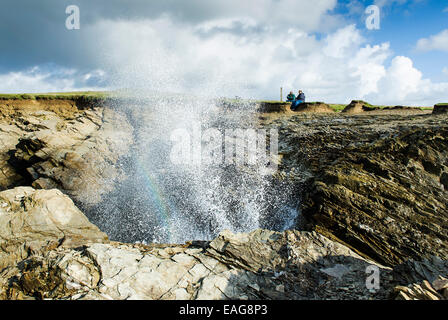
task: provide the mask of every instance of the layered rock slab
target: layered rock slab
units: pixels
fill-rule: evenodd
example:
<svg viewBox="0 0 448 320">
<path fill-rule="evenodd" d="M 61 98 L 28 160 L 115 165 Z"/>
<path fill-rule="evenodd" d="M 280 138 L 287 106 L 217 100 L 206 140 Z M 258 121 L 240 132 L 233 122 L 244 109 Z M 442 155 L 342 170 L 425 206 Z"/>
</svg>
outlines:
<svg viewBox="0 0 448 320">
<path fill-rule="evenodd" d="M 317 231 L 350 247 L 360 254 L 390 266 L 399 264 L 410 258 L 418 259 L 435 255 L 445 259 L 448 257 L 448 125 L 442 116 L 421 115 L 409 116 L 387 115 L 354 116 L 338 115 L 329 116 L 309 115 L 300 115 L 287 119 L 277 120 L 269 125 L 279 128 L 279 151 L 282 156 L 280 171 L 284 178 L 297 181 L 298 201 L 302 214 L 307 220 L 306 229 Z"/>
<path fill-rule="evenodd" d="M 284 233 L 262 230 L 258 230 L 248 234 L 234 234 L 228 231 L 223 232 L 212 242 L 194 242 L 183 245 L 145 245 L 110 242 L 107 237 L 82 214 L 68 197 L 57 190 L 36 190 L 26 187 L 0 192 L 0 296 L 4 299 L 180 299 L 329 299 L 372 298 L 365 284 L 365 269 L 374 262 L 365 260 L 348 248 L 314 232 L 289 231 Z M 391 270 L 375 264 L 380 269 L 384 271 L 385 282 Z M 385 298 L 388 290 L 381 290 L 374 295 Z"/>
<path fill-rule="evenodd" d="M 276 232 L 265 230 L 257 230 L 250 233 L 235 234 L 226 230 L 211 242 L 195 241 L 180 245 L 152 245 L 113 243 L 77 209 L 69 198 L 57 190 L 37 190 L 25 187 L 6 191 L 0 193 L 0 208 L 0 299 L 99 299 L 104 300 L 117 299 L 287 299 L 347 299 L 432 298 L 444 297 L 448 270 L 448 262 L 437 258 L 423 262 L 409 261 L 393 269 L 385 267 L 362 257 L 347 247 L 315 232 L 297 231 Z M 372 269 L 377 275 L 377 285 L 369 286 Z M 430 281 L 433 289 L 427 286 Z"/>
<path fill-rule="evenodd" d="M 361 258 L 349 249 L 315 233 L 299 232 L 278 233 L 260 230 L 249 234 L 233 234 L 225 232 L 202 249 L 191 245 L 177 246 L 144 246 L 113 243 L 93 244 L 74 249 L 57 248 L 42 255 L 30 257 L 16 266 L 5 269 L 0 277 L 8 279 L 9 286 L 3 287 L 3 297 L 9 299 L 42 298 L 59 299 L 352 299 L 387 298 L 388 290 L 384 289 L 371 294 L 365 285 L 366 269 L 371 263 Z M 389 269 L 378 266 L 384 273 L 384 283 L 388 283 Z"/>
<path fill-rule="evenodd" d="M 104 194 L 112 190 L 114 182 L 123 178 L 123 171 L 116 165 L 119 158 L 127 154 L 133 142 L 133 136 L 132 128 L 124 115 L 105 106 L 101 107 L 81 108 L 72 101 L 55 100 L 37 102 L 33 100 L 25 101 L 1 102 L 0 119 L 0 189 L 6 189 L 22 185 L 31 185 L 36 188 L 48 189 L 57 188 L 68 194 L 74 199 L 88 205 L 100 202 Z"/>
<path fill-rule="evenodd" d="M 41 253 L 56 247 L 74 247 L 91 242 L 99 242 L 108 240 L 107 236 L 91 223 L 80 210 L 76 207 L 71 199 L 58 190 L 36 190 L 30 187 L 19 187 L 14 189 L 0 192 L 0 269 L 20 261 L 30 256 Z"/>
</svg>

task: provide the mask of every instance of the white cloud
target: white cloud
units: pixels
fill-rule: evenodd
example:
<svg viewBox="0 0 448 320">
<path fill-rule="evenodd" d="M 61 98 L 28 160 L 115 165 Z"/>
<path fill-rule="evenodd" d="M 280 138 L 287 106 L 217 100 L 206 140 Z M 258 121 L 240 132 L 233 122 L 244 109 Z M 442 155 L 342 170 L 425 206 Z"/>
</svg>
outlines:
<svg viewBox="0 0 448 320">
<path fill-rule="evenodd" d="M 323 25 L 334 19 L 327 13 L 335 8 L 337 4 L 337 0 L 322 0 L 318 1 L 298 0 L 249 0 L 245 1 L 237 0 L 219 0 L 210 2 L 214 5 L 219 4 L 219 6 L 230 13 L 227 17 L 236 18 L 250 18 L 260 24 L 275 25 L 288 25 L 305 30 L 321 30 Z M 198 6 L 203 6 L 204 2 L 200 1 Z"/>
<path fill-rule="evenodd" d="M 291 29 L 283 33 L 268 30 L 259 35 L 238 35 L 230 33 L 217 33 L 204 38 L 197 34 L 198 29 L 214 27 L 211 22 L 191 28 L 179 27 L 168 18 L 151 21 L 129 22 L 116 23 L 109 21 L 102 22 L 97 31 L 104 36 L 105 46 L 110 53 L 106 59 L 116 75 L 117 86 L 142 86 L 162 90 L 173 91 L 185 89 L 197 92 L 232 96 L 236 95 L 255 96 L 262 94 L 268 96 L 277 91 L 284 81 L 284 87 L 310 86 L 317 87 L 320 81 L 326 78 L 321 71 L 324 43 L 303 32 Z M 342 52 L 350 44 L 337 47 L 329 37 L 327 51 L 332 48 Z M 225 23 L 218 21 L 215 25 L 222 27 Z M 239 21 L 245 26 L 250 26 L 249 22 Z M 103 30 L 110 30 L 107 36 Z M 119 49 L 115 48 L 117 43 L 120 43 Z"/>
<path fill-rule="evenodd" d="M 376 98 L 385 103 L 431 106 L 438 102 L 446 100 L 446 93 L 448 89 L 448 83 L 434 83 L 429 79 L 425 79 L 420 71 L 414 67 L 411 59 L 403 56 L 397 56 L 392 61 L 390 66 L 386 71 L 386 75 L 378 81 L 379 93 Z M 376 95 L 372 95 L 368 97 L 374 99 Z"/>
<path fill-rule="evenodd" d="M 392 55 L 389 44 L 369 45 L 353 24 L 342 28 L 319 40 L 314 35 L 292 28 L 282 33 L 270 28 L 252 34 L 246 33 L 241 35 L 223 30 L 232 27 L 234 21 L 221 20 L 192 27 L 179 26 L 167 17 L 160 19 L 134 22 L 124 21 L 119 22 L 103 21 L 96 31 L 103 36 L 105 49 L 109 52 L 106 60 L 115 75 L 115 86 L 120 87 L 141 87 L 153 90 L 177 91 L 224 96 L 238 96 L 258 98 L 277 98 L 280 85 L 287 91 L 304 89 L 309 100 L 346 103 L 353 99 L 370 99 L 371 103 L 412 104 L 420 103 L 431 104 L 437 102 L 433 96 L 444 84 L 438 85 L 422 78 L 421 72 L 414 68 L 411 59 L 404 57 L 395 57 L 389 67 L 388 62 Z M 248 30 L 256 25 L 252 20 L 240 20 L 239 26 Z M 211 30 L 218 26 L 222 31 L 211 34 L 204 38 L 198 30 Z M 424 88 L 424 92 L 418 92 L 419 88 Z"/>
<path fill-rule="evenodd" d="M 382 93 L 386 99 L 396 99 L 399 101 L 403 101 L 408 95 L 415 95 L 419 92 L 422 81 L 422 73 L 413 67 L 413 63 L 410 58 L 402 56 L 397 56 L 392 61 L 390 66 L 387 70 L 386 75 L 380 81 L 379 85 Z"/>
<path fill-rule="evenodd" d="M 99 20 L 82 28 L 87 36 L 85 43 L 88 48 L 94 43 L 102 49 L 94 54 L 103 63 L 97 67 L 105 71 L 84 72 L 63 70 L 58 74 L 55 70 L 25 71 L 0 76 L 0 91 L 50 91 L 77 90 L 91 87 L 95 80 L 108 78 L 110 87 L 138 87 L 151 90 L 233 97 L 238 96 L 262 99 L 276 99 L 280 86 L 286 91 L 302 89 L 306 92 L 308 100 L 347 103 L 352 99 L 365 99 L 373 103 L 384 104 L 423 104 L 428 105 L 438 102 L 446 91 L 447 83 L 433 83 L 424 77 L 408 57 L 393 57 L 389 43 L 369 44 L 355 25 L 342 25 L 321 37 L 312 31 L 322 27 L 318 24 L 334 25 L 336 20 L 329 18 L 328 11 L 336 6 L 333 0 L 323 1 L 313 4 L 309 1 L 275 0 L 263 0 L 263 5 L 256 2 L 241 3 L 246 9 L 237 12 L 221 1 L 214 3 L 214 7 L 223 9 L 212 18 L 186 22 L 169 13 L 153 18 L 126 20 Z M 308 7 L 307 18 L 299 23 L 291 23 L 299 20 Z"/>
<path fill-rule="evenodd" d="M 442 71 L 445 75 L 448 75 L 448 67 L 444 67 Z"/>
<path fill-rule="evenodd" d="M 444 51 L 448 52 L 448 29 L 446 29 L 435 35 L 433 35 L 428 38 L 423 38 L 419 40 L 418 40 L 416 48 L 420 51 L 428 51 L 437 50 Z"/>
<path fill-rule="evenodd" d="M 99 70 L 94 70 L 88 73 L 81 73 L 76 70 L 72 69 L 59 68 L 55 67 L 49 68 L 43 68 L 38 66 L 19 72 L 9 72 L 4 74 L 0 74 L 0 92 L 5 93 L 37 93 L 53 92 L 97 90 L 101 89 L 93 85 L 89 85 L 89 80 L 95 83 L 101 82 L 101 79 L 105 76 L 103 71 Z"/>
<path fill-rule="evenodd" d="M 368 45 L 358 51 L 356 55 L 349 63 L 355 70 L 353 75 L 359 77 L 358 96 L 363 97 L 369 94 L 378 94 L 378 81 L 386 76 L 386 70 L 384 66 L 384 63 L 390 54 L 389 47 L 389 43 L 384 43 L 381 45 L 372 46 Z"/>
<path fill-rule="evenodd" d="M 363 42 L 363 39 L 358 31 L 356 29 L 354 24 L 349 26 L 338 30 L 334 33 L 329 35 L 325 40 L 326 44 L 324 48 L 324 53 L 329 57 L 339 58 L 343 58 L 349 56 L 353 54 L 353 47 Z"/>
<path fill-rule="evenodd" d="M 448 7 L 444 9 L 443 12 L 448 12 Z"/>
</svg>

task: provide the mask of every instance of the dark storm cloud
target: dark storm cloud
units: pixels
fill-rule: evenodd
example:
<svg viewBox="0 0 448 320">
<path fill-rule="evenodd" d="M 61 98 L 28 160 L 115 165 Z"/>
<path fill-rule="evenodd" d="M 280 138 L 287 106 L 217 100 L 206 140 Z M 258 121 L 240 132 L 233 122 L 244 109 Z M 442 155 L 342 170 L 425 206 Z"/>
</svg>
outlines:
<svg viewBox="0 0 448 320">
<path fill-rule="evenodd" d="M 113 0 L 2 0 L 0 12 L 0 73 L 23 69 L 32 66 L 50 63 L 87 70 L 98 67 L 102 58 L 98 53 L 103 52 L 101 45 L 101 37 L 95 36 L 91 26 L 101 20 L 129 20 L 152 19 L 165 16 L 179 24 L 192 25 L 219 18 L 228 19 L 243 17 L 254 18 L 258 25 L 249 27 L 237 22 L 230 28 L 217 28 L 206 31 L 199 31 L 201 36 L 209 36 L 220 32 L 231 33 L 236 35 L 251 34 L 255 36 L 263 32 L 266 20 L 276 23 L 290 25 L 296 21 L 309 24 L 306 17 L 311 16 L 319 17 L 319 13 L 311 14 L 303 12 L 304 16 L 299 18 L 299 11 L 294 7 L 309 6 L 308 1 L 276 0 L 241 1 L 237 0 L 216 0 L 212 1 L 198 0 Z M 68 5 L 76 5 L 80 8 L 81 16 L 81 30 L 66 30 L 65 25 L 66 15 L 65 10 Z M 335 0 L 321 0 L 319 4 L 311 6 L 308 11 L 317 7 L 330 8 Z M 287 6 L 271 12 L 272 6 L 276 7 L 280 2 Z M 316 19 L 311 24 L 319 23 Z M 290 15 L 285 19 L 284 14 Z"/>
<path fill-rule="evenodd" d="M 52 63 L 67 65 L 78 65 L 88 67 L 89 61 L 85 60 L 85 53 L 86 47 L 82 45 L 85 34 L 85 30 L 70 31 L 65 28 L 65 20 L 67 16 L 65 12 L 67 1 L 17 1 L 3 0 L 0 12 L 0 72 L 22 69 L 31 66 Z"/>
<path fill-rule="evenodd" d="M 188 1 L 166 0 L 161 1 L 135 0 L 131 1 L 115 0 L 103 1 L 81 0 L 2 0 L 0 14 L 0 73 L 19 70 L 32 66 L 50 63 L 67 66 L 75 66 L 82 69 L 96 68 L 101 58 L 98 54 L 101 49 L 101 39 L 92 39 L 88 26 L 93 24 L 101 19 L 118 20 L 132 20 L 157 18 L 164 14 L 170 15 L 177 22 L 192 23 L 199 22 L 229 13 L 224 1 L 208 1 L 192 0 Z M 81 30 L 70 31 L 65 28 L 65 21 L 67 17 L 65 10 L 68 5 L 77 5 L 81 12 Z"/>
</svg>

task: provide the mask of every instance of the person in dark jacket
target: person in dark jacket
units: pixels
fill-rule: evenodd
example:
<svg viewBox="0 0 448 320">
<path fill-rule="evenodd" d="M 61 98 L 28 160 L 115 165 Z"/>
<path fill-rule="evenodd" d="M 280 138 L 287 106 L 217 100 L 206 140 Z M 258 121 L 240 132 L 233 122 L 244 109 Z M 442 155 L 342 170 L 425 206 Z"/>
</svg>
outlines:
<svg viewBox="0 0 448 320">
<path fill-rule="evenodd" d="M 287 97 L 287 102 L 291 102 L 295 101 L 296 97 L 293 93 L 292 90 Z"/>
<path fill-rule="evenodd" d="M 305 102 L 305 95 L 302 90 L 299 90 L 298 94 L 295 101 L 293 102 L 291 106 L 291 110 L 295 111 L 297 107 L 301 104 Z"/>
<path fill-rule="evenodd" d="M 299 90 L 299 93 L 297 97 L 297 100 L 301 102 L 299 103 L 304 103 L 305 101 L 305 95 L 302 90 Z"/>
</svg>

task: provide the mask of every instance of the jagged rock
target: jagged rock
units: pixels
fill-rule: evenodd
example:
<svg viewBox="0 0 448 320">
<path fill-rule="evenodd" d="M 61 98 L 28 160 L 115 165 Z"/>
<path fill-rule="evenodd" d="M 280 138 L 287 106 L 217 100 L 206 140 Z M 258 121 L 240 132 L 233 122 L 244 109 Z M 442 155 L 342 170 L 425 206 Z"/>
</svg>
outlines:
<svg viewBox="0 0 448 320">
<path fill-rule="evenodd" d="M 280 171 L 284 179 L 296 181 L 302 215 L 307 219 L 305 229 L 316 231 L 349 246 L 364 256 L 390 266 L 398 264 L 410 258 L 417 259 L 434 255 L 448 259 L 448 190 L 445 184 L 448 171 L 448 124 L 429 115 L 375 115 L 351 116 L 341 115 L 298 115 L 292 118 L 275 120 L 268 125 L 279 129 L 279 151 L 282 156 Z"/>
<path fill-rule="evenodd" d="M 314 232 L 287 231 L 282 233 L 264 230 L 257 230 L 249 234 L 234 234 L 225 230 L 214 241 L 197 246 L 194 242 L 184 245 L 154 245 L 124 244 L 108 241 L 105 235 L 89 222 L 68 197 L 56 190 L 35 190 L 27 187 L 0 192 L 1 205 L 0 218 L 1 259 L 0 276 L 0 298 L 7 299 L 227 299 L 352 299 L 385 298 L 389 295 L 391 270 L 364 259 L 349 249 Z M 382 273 L 384 287 L 376 292 L 370 292 L 366 286 L 366 268 L 374 264 Z"/>
<path fill-rule="evenodd" d="M 88 221 L 68 197 L 56 190 L 34 190 L 28 186 L 0 192 L 0 262 L 0 299 L 240 299 L 386 299 L 395 297 L 405 299 L 439 299 L 446 298 L 448 283 L 445 277 L 448 269 L 448 261 L 433 257 L 428 260 L 407 262 L 393 269 L 388 268 L 362 257 L 347 247 L 315 232 L 295 231 L 276 232 L 264 230 L 235 234 L 225 230 L 211 242 L 191 242 L 184 245 L 158 245 L 126 244 L 108 241 L 106 236 Z M 368 277 L 372 268 L 378 271 L 378 287 L 368 287 Z M 411 284 L 424 278 L 421 284 Z"/>
<path fill-rule="evenodd" d="M 225 231 L 205 249 L 192 246 L 153 246 L 129 245 L 114 243 L 88 245 L 74 249 L 56 248 L 41 256 L 30 257 L 14 267 L 3 271 L 0 275 L 3 279 L 9 279 L 2 289 L 2 296 L 9 299 L 26 298 L 77 299 L 353 299 L 384 298 L 388 296 L 389 269 L 379 266 L 383 273 L 385 288 L 373 293 L 366 288 L 366 268 L 372 264 L 345 247 L 315 233 L 296 232 L 277 233 L 270 231 L 258 230 L 249 234 L 233 234 Z M 328 269 L 344 267 L 344 273 L 332 274 Z"/>
<path fill-rule="evenodd" d="M 410 259 L 403 263 L 394 267 L 394 277 L 399 284 L 405 286 L 409 284 L 415 283 L 419 283 L 426 280 L 432 283 L 440 277 L 444 277 L 448 276 L 448 261 L 435 256 L 432 256 L 426 259 L 418 260 Z"/>
<path fill-rule="evenodd" d="M 413 284 L 406 287 L 398 286 L 394 289 L 397 295 L 396 299 L 401 300 L 448 300 L 448 278 L 440 277 L 431 284 L 431 283 L 425 280 L 419 284 Z"/>
<path fill-rule="evenodd" d="M 132 129 L 125 117 L 109 108 L 105 107 L 80 108 L 73 101 L 55 100 L 42 101 L 27 100 L 11 102 L 1 106 L 0 121 L 0 188 L 4 190 L 15 186 L 32 184 L 36 188 L 43 188 L 47 189 L 58 188 L 75 199 L 88 205 L 100 202 L 102 195 L 112 190 L 114 181 L 119 181 L 123 174 L 119 168 L 113 164 L 117 163 L 119 157 L 128 153 L 129 147 L 133 142 Z"/>
<path fill-rule="evenodd" d="M 298 114 L 285 120 L 281 118 L 269 124 L 279 129 L 281 160 L 278 177 L 295 182 L 301 213 L 302 224 L 308 231 L 277 232 L 257 230 L 249 234 L 233 234 L 226 231 L 210 242 L 194 242 L 183 245 L 141 245 L 110 242 L 104 233 L 90 223 L 61 191 L 18 188 L 0 193 L 0 299 L 330 299 L 384 299 L 394 297 L 409 299 L 446 298 L 446 286 L 448 246 L 447 224 L 448 126 L 440 117 L 424 116 L 381 116 L 368 114 L 362 116 Z M 40 188 L 58 188 L 78 199 L 94 204 L 120 174 L 114 164 L 120 155 L 125 154 L 132 139 L 128 124 L 121 115 L 109 109 L 81 110 L 75 106 L 59 110 L 53 105 L 42 111 L 15 107 L 0 109 L 1 172 L 0 183 L 4 187 L 25 182 Z M 381 284 L 378 290 L 369 290 L 366 285 L 369 266 L 379 270 Z"/>
<path fill-rule="evenodd" d="M 448 277 L 448 261 L 434 256 L 427 259 L 416 261 L 411 259 L 395 267 L 393 271 L 393 276 L 398 285 L 395 287 L 394 292 L 396 299 L 409 300 L 441 300 L 448 299 L 448 280 L 445 278 Z"/>
<path fill-rule="evenodd" d="M 17 262 L 31 255 L 59 246 L 72 247 L 92 242 L 106 241 L 108 237 L 92 224 L 88 220 L 80 210 L 76 208 L 71 199 L 64 195 L 58 190 L 35 190 L 29 187 L 19 187 L 14 189 L 0 192 L 0 269 Z"/>
</svg>

